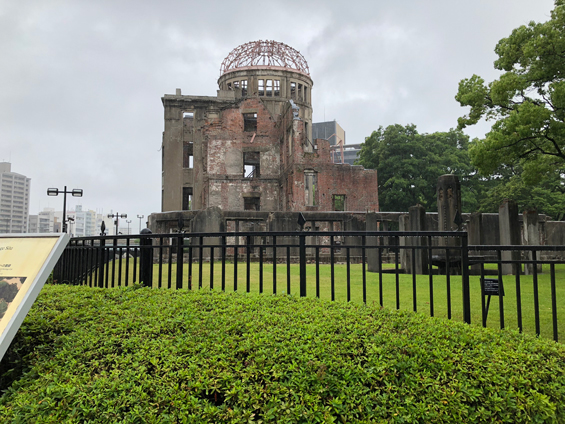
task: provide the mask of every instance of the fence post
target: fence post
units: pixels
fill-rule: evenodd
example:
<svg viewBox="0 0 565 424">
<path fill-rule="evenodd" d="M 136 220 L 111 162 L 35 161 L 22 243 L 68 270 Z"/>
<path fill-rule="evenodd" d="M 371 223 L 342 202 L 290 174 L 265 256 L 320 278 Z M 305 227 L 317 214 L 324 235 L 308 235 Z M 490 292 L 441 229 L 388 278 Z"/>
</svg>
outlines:
<svg viewBox="0 0 565 424">
<path fill-rule="evenodd" d="M 462 281 L 463 303 L 463 316 L 464 320 L 467 324 L 471 324 L 471 312 L 470 297 L 469 274 L 468 239 L 468 235 L 465 231 L 465 233 L 461 233 L 461 253 Z"/>
<path fill-rule="evenodd" d="M 184 249 L 184 234 L 179 231 L 177 238 L 177 258 L 176 281 L 176 290 L 182 289 L 183 271 Z M 181 230 L 183 229 L 179 227 Z"/>
<path fill-rule="evenodd" d="M 299 246 L 300 268 L 300 297 L 306 297 L 306 242 L 305 244 L 306 238 L 306 233 L 299 233 Z"/>
<path fill-rule="evenodd" d="M 148 237 L 140 237 L 140 284 L 147 287 L 152 287 L 153 267 L 153 258 L 152 239 Z M 141 230 L 140 234 L 152 234 L 151 230 L 146 228 Z"/>
</svg>

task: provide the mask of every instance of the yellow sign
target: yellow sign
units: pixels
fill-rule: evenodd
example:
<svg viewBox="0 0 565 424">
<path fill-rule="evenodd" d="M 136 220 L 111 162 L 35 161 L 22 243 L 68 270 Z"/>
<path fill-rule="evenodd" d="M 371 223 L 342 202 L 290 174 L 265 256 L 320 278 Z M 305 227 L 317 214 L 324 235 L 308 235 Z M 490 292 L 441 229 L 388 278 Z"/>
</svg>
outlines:
<svg viewBox="0 0 565 424">
<path fill-rule="evenodd" d="M 0 237 L 0 359 L 1 359 L 22 322 L 64 249 L 69 239 L 66 234 L 48 235 L 24 235 L 16 237 L 12 235 Z"/>
</svg>

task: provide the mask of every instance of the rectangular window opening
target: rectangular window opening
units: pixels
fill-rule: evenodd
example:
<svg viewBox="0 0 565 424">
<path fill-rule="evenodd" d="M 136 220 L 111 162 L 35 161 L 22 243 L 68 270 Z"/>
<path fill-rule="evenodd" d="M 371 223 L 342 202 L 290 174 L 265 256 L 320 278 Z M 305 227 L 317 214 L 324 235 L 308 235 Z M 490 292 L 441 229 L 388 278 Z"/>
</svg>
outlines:
<svg viewBox="0 0 565 424">
<path fill-rule="evenodd" d="M 295 82 L 291 82 L 290 84 L 291 92 L 291 99 L 296 100 L 296 84 Z"/>
<path fill-rule="evenodd" d="M 273 81 L 274 85 L 274 96 L 276 97 L 280 97 L 280 80 L 275 80 Z"/>
<path fill-rule="evenodd" d="M 268 97 L 272 97 L 273 93 L 273 80 L 269 79 L 267 79 L 266 82 L 266 96 Z"/>
<path fill-rule="evenodd" d="M 303 100 L 304 102 L 308 102 L 307 91 L 307 87 L 305 84 L 303 88 L 304 91 L 303 96 Z"/>
<path fill-rule="evenodd" d="M 302 84 L 298 84 L 298 99 L 299 101 L 303 101 L 303 97 Z"/>
<path fill-rule="evenodd" d="M 193 143 L 187 143 L 183 145 L 183 168 L 193 168 Z"/>
<path fill-rule="evenodd" d="M 342 194 L 338 195 L 334 195 L 332 196 L 333 210 L 336 211 L 344 211 L 346 210 L 345 205 L 346 196 L 345 194 Z"/>
<path fill-rule="evenodd" d="M 260 209 L 260 197 L 244 197 L 244 210 L 255 211 L 259 211 Z"/>
<path fill-rule="evenodd" d="M 259 79 L 258 82 L 258 95 L 260 96 L 264 96 L 265 94 L 264 81 L 263 79 Z"/>
<path fill-rule="evenodd" d="M 257 113 L 245 113 L 243 114 L 244 120 L 244 131 L 249 132 L 256 132 L 257 130 Z"/>
<path fill-rule="evenodd" d="M 242 80 L 241 83 L 242 92 L 242 96 L 246 96 L 247 94 L 247 80 Z"/>
<path fill-rule="evenodd" d="M 260 152 L 256 151 L 257 152 L 244 152 L 243 154 L 244 174 L 244 178 L 260 178 Z"/>
<path fill-rule="evenodd" d="M 192 204 L 193 188 L 191 187 L 183 187 L 183 195 L 182 206 L 182 210 L 192 210 Z"/>
<path fill-rule="evenodd" d="M 305 180 L 305 206 L 316 206 L 317 204 L 316 200 L 317 184 L 317 172 L 310 170 L 304 170 Z"/>
<path fill-rule="evenodd" d="M 184 118 L 193 119 L 194 117 L 194 112 L 183 112 L 183 120 Z"/>
</svg>

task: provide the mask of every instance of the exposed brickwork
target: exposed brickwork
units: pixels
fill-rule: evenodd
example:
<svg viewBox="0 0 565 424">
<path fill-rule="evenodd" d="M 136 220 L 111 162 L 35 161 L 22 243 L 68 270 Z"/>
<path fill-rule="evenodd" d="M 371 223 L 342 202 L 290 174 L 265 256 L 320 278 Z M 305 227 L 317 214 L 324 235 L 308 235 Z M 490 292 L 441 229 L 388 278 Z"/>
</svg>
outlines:
<svg viewBox="0 0 565 424">
<path fill-rule="evenodd" d="M 345 195 L 345 211 L 378 211 L 378 192 L 376 171 L 354 166 L 331 163 L 330 142 L 323 140 L 311 140 L 311 106 L 304 102 L 293 103 L 287 98 L 267 98 L 258 96 L 253 85 L 260 76 L 250 74 L 249 97 L 241 97 L 241 92 L 219 91 L 217 97 L 185 96 L 179 94 L 162 98 L 165 111 L 165 131 L 163 137 L 163 211 L 182 209 L 183 188 L 192 190 L 191 209 L 202 209 L 217 205 L 224 210 L 243 210 L 246 204 L 251 205 L 259 198 L 260 211 L 333 211 L 333 195 Z M 244 114 L 256 114 L 256 128 L 245 126 Z M 183 168 L 183 155 L 193 154 L 193 169 Z M 283 76 L 292 82 L 293 74 L 287 71 Z M 248 179 L 250 169 L 254 169 L 252 177 Z M 245 173 L 245 159 L 249 169 Z M 291 87 L 287 80 L 285 87 Z M 305 171 L 310 177 L 307 181 Z"/>
</svg>

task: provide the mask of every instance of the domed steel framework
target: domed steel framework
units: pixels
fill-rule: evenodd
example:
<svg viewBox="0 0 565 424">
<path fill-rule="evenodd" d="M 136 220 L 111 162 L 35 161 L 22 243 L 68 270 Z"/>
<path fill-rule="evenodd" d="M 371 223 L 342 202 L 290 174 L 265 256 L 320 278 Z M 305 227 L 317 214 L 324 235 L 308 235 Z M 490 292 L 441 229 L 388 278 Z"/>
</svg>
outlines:
<svg viewBox="0 0 565 424">
<path fill-rule="evenodd" d="M 309 75 L 309 68 L 307 62 L 301 53 L 286 44 L 270 40 L 259 40 L 241 45 L 231 51 L 221 64 L 220 75 L 237 70 L 253 68 L 282 68 L 300 72 Z"/>
</svg>

